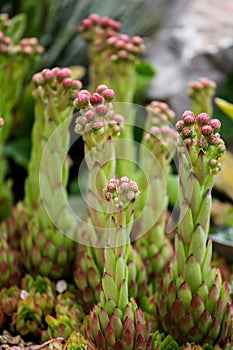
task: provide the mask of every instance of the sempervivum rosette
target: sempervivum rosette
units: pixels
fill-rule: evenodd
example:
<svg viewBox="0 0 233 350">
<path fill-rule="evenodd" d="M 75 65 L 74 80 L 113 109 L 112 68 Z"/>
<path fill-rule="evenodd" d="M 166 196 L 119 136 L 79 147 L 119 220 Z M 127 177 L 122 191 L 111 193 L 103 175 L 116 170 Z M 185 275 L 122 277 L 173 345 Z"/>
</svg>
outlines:
<svg viewBox="0 0 233 350">
<path fill-rule="evenodd" d="M 12 249 L 8 243 L 6 235 L 4 233 L 0 232 L 0 288 L 4 286 L 10 286 L 19 283 L 22 272 L 21 265 L 21 261 L 20 252 L 17 250 Z"/>
<path fill-rule="evenodd" d="M 176 258 L 169 271 L 160 281 L 158 293 L 157 314 L 164 332 L 174 337 L 179 343 L 183 344 L 188 341 L 203 344 L 207 343 L 211 345 L 219 344 L 223 347 L 227 344 L 232 333 L 232 306 L 227 283 L 222 281 L 219 269 L 211 268 L 212 243 L 208 238 L 211 204 L 211 190 L 213 186 L 215 177 L 219 170 L 221 165 L 217 159 L 223 155 L 225 149 L 225 145 L 219 134 L 220 122 L 215 119 L 211 120 L 206 113 L 202 113 L 195 117 L 191 111 L 185 111 L 181 120 L 177 122 L 176 127 L 180 135 L 178 146 L 179 156 L 180 196 L 181 213 L 179 229 L 175 242 Z"/>
</svg>

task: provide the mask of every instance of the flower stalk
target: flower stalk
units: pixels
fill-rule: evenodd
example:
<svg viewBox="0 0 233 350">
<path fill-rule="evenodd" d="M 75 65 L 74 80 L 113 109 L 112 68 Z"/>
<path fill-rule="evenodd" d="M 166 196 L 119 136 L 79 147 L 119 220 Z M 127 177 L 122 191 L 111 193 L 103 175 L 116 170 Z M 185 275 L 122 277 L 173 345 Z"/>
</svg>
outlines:
<svg viewBox="0 0 233 350">
<path fill-rule="evenodd" d="M 188 341 L 203 344 L 207 343 L 211 345 L 220 344 L 227 344 L 232 330 L 232 307 L 227 284 L 223 282 L 219 269 L 211 267 L 212 243 L 208 238 L 211 204 L 211 191 L 214 184 L 215 175 L 219 172 L 221 165 L 219 161 L 225 150 L 225 145 L 219 134 L 221 124 L 218 120 L 210 119 L 206 113 L 202 113 L 196 116 L 190 110 L 183 113 L 182 120 L 177 122 L 176 127 L 180 135 L 178 146 L 179 155 L 180 199 L 181 212 L 178 233 L 175 240 L 175 249 L 176 257 L 170 269 L 160 281 L 158 293 L 157 314 L 164 332 L 173 336 L 181 345 Z M 187 189 L 191 189 L 190 193 Z"/>
<path fill-rule="evenodd" d="M 147 349 L 147 335 L 146 326 L 142 311 L 138 308 L 136 303 L 132 297 L 129 301 L 128 286 L 128 279 L 130 272 L 127 266 L 127 258 L 130 247 L 130 231 L 132 226 L 134 202 L 139 193 L 136 183 L 125 177 L 120 179 L 114 178 L 109 183 L 104 189 L 105 196 L 109 203 L 109 209 L 113 212 L 110 217 L 109 238 L 109 245 L 105 249 L 105 268 L 102 283 L 103 291 L 101 295 L 100 303 L 96 305 L 89 315 L 84 321 L 84 335 L 87 340 L 99 349 L 105 349 L 109 347 L 116 349 L 126 349 L 130 348 L 135 349 Z"/>
<path fill-rule="evenodd" d="M 177 135 L 171 124 L 174 118 L 174 112 L 170 110 L 167 104 L 157 101 L 153 101 L 147 108 L 148 116 L 145 128 L 145 132 L 142 143 L 140 158 L 140 164 L 146 176 L 146 182 L 143 173 L 140 180 L 140 186 L 143 190 L 143 200 L 140 206 L 140 211 L 142 211 L 135 229 L 139 228 L 137 235 L 145 234 L 135 241 L 135 245 L 143 260 L 146 267 L 153 293 L 155 293 L 157 288 L 158 278 L 164 271 L 167 264 L 171 261 L 173 254 L 173 249 L 169 239 L 165 236 L 166 230 L 168 202 L 167 184 L 171 170 L 170 164 L 174 154 L 176 139 Z M 144 206 L 147 210 L 142 210 Z M 151 211 L 151 216 L 148 212 Z"/>
</svg>

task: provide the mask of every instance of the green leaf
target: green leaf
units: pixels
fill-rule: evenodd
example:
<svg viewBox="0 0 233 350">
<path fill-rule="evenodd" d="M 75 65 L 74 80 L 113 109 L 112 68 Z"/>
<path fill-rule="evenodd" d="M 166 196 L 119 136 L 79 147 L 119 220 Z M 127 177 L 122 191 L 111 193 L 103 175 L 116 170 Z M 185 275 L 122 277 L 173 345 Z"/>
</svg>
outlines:
<svg viewBox="0 0 233 350">
<path fill-rule="evenodd" d="M 25 138 L 20 138 L 12 140 L 11 142 L 4 146 L 4 153 L 7 157 L 11 157 L 15 162 L 17 164 L 27 169 L 29 160 L 30 158 L 30 141 L 28 138 L 24 137 Z"/>
<path fill-rule="evenodd" d="M 217 106 L 233 120 L 233 104 L 230 103 L 220 98 L 215 98 L 214 100 Z"/>
<path fill-rule="evenodd" d="M 24 33 L 26 27 L 27 19 L 26 14 L 21 13 L 21 14 L 14 16 L 11 20 L 11 25 L 7 28 L 6 33 L 7 36 L 11 37 L 14 43 L 17 43 L 22 37 Z"/>
</svg>

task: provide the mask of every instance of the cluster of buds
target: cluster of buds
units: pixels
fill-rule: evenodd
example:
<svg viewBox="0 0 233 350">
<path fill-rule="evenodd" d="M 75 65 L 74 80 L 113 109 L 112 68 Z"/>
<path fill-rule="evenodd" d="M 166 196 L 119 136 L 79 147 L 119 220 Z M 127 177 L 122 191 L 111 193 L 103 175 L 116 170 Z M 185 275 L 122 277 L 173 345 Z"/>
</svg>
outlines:
<svg viewBox="0 0 233 350">
<path fill-rule="evenodd" d="M 45 315 L 52 312 L 54 305 L 54 290 L 53 286 L 51 282 L 48 278 L 37 275 L 35 279 L 29 275 L 27 275 L 22 279 L 21 284 L 22 290 L 23 290 L 27 293 L 29 293 L 32 298 L 34 298 L 35 302 L 40 308 L 42 312 L 43 315 Z"/>
<path fill-rule="evenodd" d="M 138 36 L 129 37 L 128 35 L 124 34 L 115 34 L 107 39 L 107 48 L 109 52 L 109 59 L 117 62 L 121 60 L 124 61 L 134 61 L 145 52 L 145 46 L 144 46 L 142 38 Z"/>
<path fill-rule="evenodd" d="M 201 151 L 205 152 L 208 151 L 209 163 L 209 170 L 211 174 L 216 174 L 220 169 L 220 163 L 216 160 L 223 155 L 225 151 L 225 146 L 224 142 L 221 138 L 219 132 L 221 125 L 220 121 L 217 119 L 210 119 L 209 115 L 205 113 L 201 113 L 195 117 L 193 112 L 189 111 L 185 111 L 182 116 L 182 120 L 179 120 L 176 124 L 176 128 L 180 135 L 187 149 L 192 150 L 190 154 L 192 156 L 198 156 L 199 152 Z"/>
<path fill-rule="evenodd" d="M 25 38 L 20 41 L 17 45 L 14 44 L 11 38 L 7 36 L 2 32 L 0 32 L 0 52 L 6 54 L 7 56 L 16 55 L 25 55 L 29 57 L 33 57 L 43 53 L 44 49 L 43 46 L 39 45 L 38 40 L 38 39 L 34 37 L 30 38 Z"/>
<path fill-rule="evenodd" d="M 149 132 L 145 134 L 144 139 L 144 141 L 146 145 L 153 153 L 157 158 L 161 155 L 163 154 L 167 159 L 171 159 L 173 156 L 176 144 L 177 136 L 177 132 L 171 127 L 167 125 L 165 125 L 161 127 L 153 126 L 151 127 Z"/>
<path fill-rule="evenodd" d="M 108 184 L 103 190 L 106 200 L 111 202 L 114 206 L 116 209 L 121 208 L 122 208 L 130 202 L 134 201 L 135 199 L 140 193 L 138 186 L 135 181 L 130 180 L 128 177 L 125 176 L 120 178 L 120 179 L 116 177 L 110 180 Z"/>
<path fill-rule="evenodd" d="M 84 19 L 78 27 L 77 29 L 82 35 L 83 39 L 87 41 L 88 42 L 94 42 L 97 38 L 100 42 L 101 39 L 107 38 L 113 35 L 121 29 L 121 24 L 118 22 L 110 18 L 106 17 L 101 18 L 98 14 L 91 14 L 88 18 Z"/>
<path fill-rule="evenodd" d="M 14 47 L 14 53 L 19 53 L 23 55 L 30 56 L 34 56 L 38 54 L 42 54 L 44 51 L 44 50 L 43 46 L 39 45 L 38 40 L 36 37 L 31 37 L 33 38 L 24 38 L 21 40 L 20 40 L 19 44 Z"/>
<path fill-rule="evenodd" d="M 73 90 L 73 96 L 78 93 L 81 88 L 82 88 L 82 84 L 79 80 L 75 80 L 71 78 L 72 73 L 70 69 L 68 68 L 60 68 L 56 67 L 52 69 L 44 69 L 40 72 L 35 74 L 32 79 L 36 87 L 43 86 L 44 92 L 45 90 L 46 95 L 50 95 L 59 97 L 63 89 L 64 88 Z"/>
<path fill-rule="evenodd" d="M 167 105 L 169 104 L 159 101 L 153 101 L 146 107 L 148 115 L 146 124 L 145 128 L 146 132 L 144 136 L 144 141 L 146 146 L 152 151 L 155 156 L 164 155 L 167 159 L 171 159 L 171 156 L 173 156 L 176 143 L 177 135 L 172 125 L 175 117 L 175 112 Z"/>
<path fill-rule="evenodd" d="M 147 107 L 149 126 L 160 126 L 168 123 L 172 123 L 175 117 L 175 111 L 171 110 L 167 103 L 159 101 L 152 101 Z"/>
<path fill-rule="evenodd" d="M 18 286 L 14 285 L 8 288 L 3 288 L 0 293 L 0 306 L 5 314 L 9 316 L 12 316 L 17 310 L 17 306 L 20 299 L 20 290 Z"/>
<path fill-rule="evenodd" d="M 188 94 L 191 98 L 194 97 L 195 97 L 196 93 L 202 91 L 203 93 L 212 95 L 214 93 L 216 86 L 215 82 L 208 79 L 208 78 L 203 77 L 196 81 L 190 82 L 188 86 Z"/>
<path fill-rule="evenodd" d="M 142 54 L 144 53 L 145 49 L 142 38 L 138 36 L 131 37 L 125 34 L 118 33 L 121 28 L 120 23 L 110 18 L 106 17 L 101 18 L 98 14 L 91 14 L 88 18 L 83 20 L 77 30 L 82 34 L 83 39 L 90 43 L 94 43 L 92 49 L 95 53 L 101 53 L 105 51 L 109 60 L 116 61 L 122 60 L 125 61 L 133 61 Z"/>
<path fill-rule="evenodd" d="M 212 98 L 215 92 L 216 86 L 216 84 L 212 81 L 207 78 L 200 78 L 199 80 L 192 82 L 189 83 L 188 90 L 188 94 L 191 101 L 191 109 L 195 114 L 196 115 L 202 112 L 208 113 L 211 117 L 213 110 Z"/>
<path fill-rule="evenodd" d="M 104 85 L 99 85 L 97 88 L 95 93 L 90 94 L 90 92 L 86 90 L 81 90 L 74 101 L 74 107 L 79 110 L 81 115 L 76 119 L 75 132 L 82 134 L 85 141 L 89 140 L 89 144 L 96 143 L 96 140 L 91 140 L 89 136 L 91 134 L 102 140 L 103 134 L 106 140 L 110 137 L 119 135 L 120 129 L 120 124 L 124 120 L 122 116 L 118 115 L 114 112 L 113 107 L 111 102 L 115 96 L 114 91 L 110 89 Z"/>
</svg>

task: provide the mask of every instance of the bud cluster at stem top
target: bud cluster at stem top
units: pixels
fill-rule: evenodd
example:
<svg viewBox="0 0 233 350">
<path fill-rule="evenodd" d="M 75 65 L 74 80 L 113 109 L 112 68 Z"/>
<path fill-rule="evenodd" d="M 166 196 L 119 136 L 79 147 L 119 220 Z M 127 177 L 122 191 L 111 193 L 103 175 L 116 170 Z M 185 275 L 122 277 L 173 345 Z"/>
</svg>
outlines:
<svg viewBox="0 0 233 350">
<path fill-rule="evenodd" d="M 137 196 L 141 193 L 139 190 L 138 186 L 135 181 L 130 180 L 128 177 L 125 176 L 120 178 L 120 179 L 116 177 L 110 180 L 108 184 L 103 190 L 106 200 L 111 202 L 117 210 L 120 206 L 122 208 L 129 203 L 135 200 Z"/>
<path fill-rule="evenodd" d="M 149 121 L 149 125 L 154 126 L 158 126 L 158 127 L 163 125 L 172 123 L 175 117 L 175 112 L 171 109 L 170 108 L 167 103 L 159 101 L 152 101 L 146 108 L 149 114 L 148 117 Z"/>
<path fill-rule="evenodd" d="M 20 41 L 19 44 L 15 45 L 10 37 L 6 36 L 3 32 L 0 31 L 0 52 L 5 54 L 7 56 L 13 56 L 13 54 L 15 59 L 15 55 L 20 56 L 22 56 L 33 57 L 39 54 L 43 53 L 44 49 L 38 42 L 38 39 L 34 37 L 30 38 L 25 38 Z"/>
<path fill-rule="evenodd" d="M 68 68 L 60 68 L 56 67 L 52 69 L 44 69 L 40 72 L 35 74 L 32 79 L 36 87 L 36 92 L 40 93 L 42 88 L 45 96 L 50 96 L 57 97 L 61 99 L 63 94 L 67 92 L 71 92 L 72 97 L 75 98 L 82 87 L 82 83 L 78 80 L 75 80 L 71 78 L 72 71 Z"/>
<path fill-rule="evenodd" d="M 201 113 L 195 117 L 194 112 L 186 110 L 182 116 L 182 120 L 179 120 L 176 124 L 176 128 L 187 149 L 192 157 L 195 153 L 197 157 L 201 150 L 203 154 L 209 162 L 209 170 L 211 174 L 216 174 L 220 169 L 220 163 L 216 160 L 223 155 L 225 151 L 225 146 L 224 142 L 221 138 L 219 133 L 221 125 L 220 121 L 217 119 L 210 119 L 209 115 L 205 113 Z"/>
<path fill-rule="evenodd" d="M 159 101 L 153 101 L 146 107 L 147 113 L 147 118 L 145 130 L 146 130 L 143 140 L 147 148 L 159 159 L 163 158 L 164 159 L 170 160 L 174 153 L 176 146 L 177 133 L 172 125 L 172 123 L 175 117 L 175 113 L 166 103 Z"/>
<path fill-rule="evenodd" d="M 84 139 L 89 143 L 98 143 L 98 141 L 93 139 L 89 138 L 90 134 L 97 136 L 104 136 L 105 140 L 106 140 L 110 137 L 119 135 L 120 129 L 120 125 L 124 120 L 123 116 L 117 115 L 114 111 L 113 106 L 111 102 L 114 98 L 115 95 L 113 90 L 108 88 L 106 85 L 99 85 L 94 93 L 91 94 L 88 90 L 81 90 L 74 101 L 74 107 L 79 110 L 80 114 L 81 114 L 76 120 L 75 132 L 82 134 Z M 99 141 L 103 141 L 100 137 Z"/>
<path fill-rule="evenodd" d="M 200 78 L 198 79 L 200 80 L 194 81 L 189 83 L 188 88 L 188 94 L 190 97 L 194 97 L 198 91 L 199 92 L 202 91 L 211 95 L 214 93 L 216 86 L 215 82 L 204 77 Z"/>
<path fill-rule="evenodd" d="M 97 53 L 101 54 L 104 52 L 107 58 L 112 61 L 135 61 L 145 50 L 142 38 L 138 36 L 131 37 L 125 34 L 117 33 L 121 28 L 120 23 L 113 20 L 113 19 L 106 17 L 101 18 L 98 14 L 91 14 L 88 18 L 83 20 L 77 30 L 82 34 L 83 39 L 88 42 L 92 43 L 92 54 Z"/>
<path fill-rule="evenodd" d="M 96 38 L 101 39 L 108 37 L 109 37 L 117 32 L 121 29 L 121 25 L 119 22 L 112 19 L 108 17 L 102 17 L 102 18 L 97 14 L 91 14 L 88 18 L 84 19 L 78 27 L 77 29 L 82 35 L 83 39 L 89 42 L 92 42 L 96 40 Z"/>
</svg>

